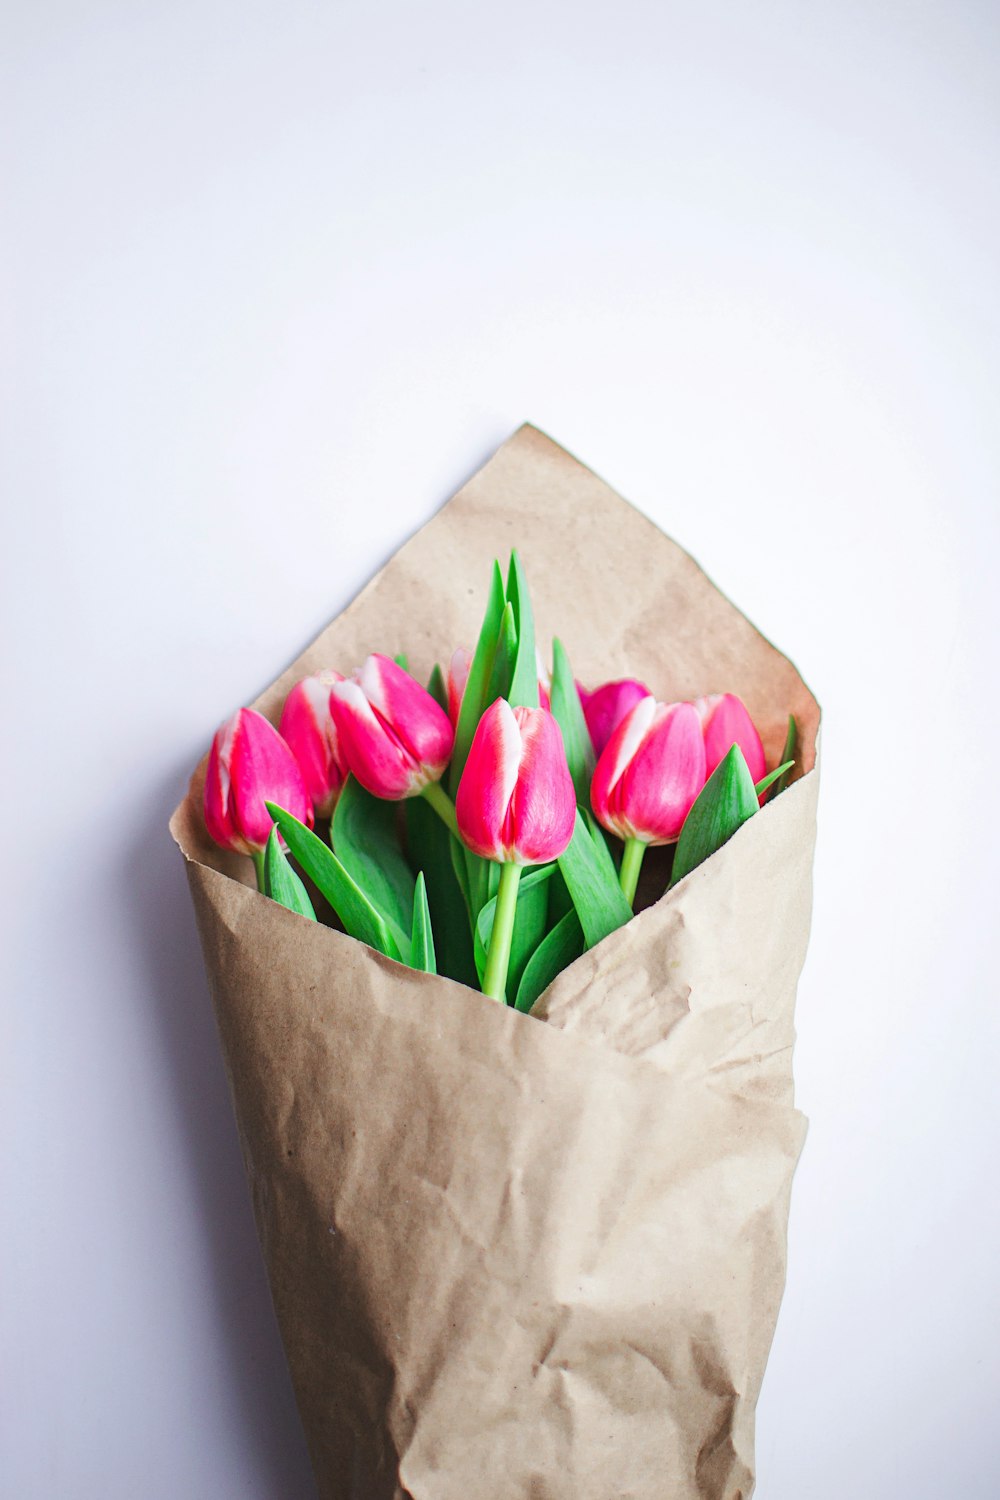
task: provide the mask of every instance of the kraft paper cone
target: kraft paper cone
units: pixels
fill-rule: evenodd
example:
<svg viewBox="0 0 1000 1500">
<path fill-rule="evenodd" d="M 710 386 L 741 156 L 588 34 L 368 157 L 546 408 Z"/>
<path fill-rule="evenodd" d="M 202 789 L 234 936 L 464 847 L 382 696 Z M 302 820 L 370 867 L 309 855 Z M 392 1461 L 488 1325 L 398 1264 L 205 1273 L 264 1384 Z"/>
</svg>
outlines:
<svg viewBox="0 0 1000 1500">
<path fill-rule="evenodd" d="M 526 1017 L 449 980 L 408 970 L 337 931 L 310 923 L 255 893 L 250 863 L 224 854 L 207 839 L 199 806 L 204 764 L 170 825 L 184 853 L 272 1292 L 322 1497 L 337 1500 L 746 1500 L 753 1488 L 753 1415 L 783 1289 L 788 1199 L 805 1123 L 792 1104 L 793 1003 L 808 936 L 819 708 L 793 667 L 749 625 L 684 552 L 549 439 L 525 426 L 387 566 L 256 705 L 275 720 L 290 684 L 322 666 L 348 671 L 371 650 L 407 651 L 416 676 L 477 636 L 492 559 L 518 546 L 531 584 L 540 642 L 560 634 L 582 681 L 639 675 L 665 700 L 730 689 L 746 700 L 774 765 L 792 711 L 801 731 L 795 782 L 702 867 L 563 972 Z"/>
</svg>

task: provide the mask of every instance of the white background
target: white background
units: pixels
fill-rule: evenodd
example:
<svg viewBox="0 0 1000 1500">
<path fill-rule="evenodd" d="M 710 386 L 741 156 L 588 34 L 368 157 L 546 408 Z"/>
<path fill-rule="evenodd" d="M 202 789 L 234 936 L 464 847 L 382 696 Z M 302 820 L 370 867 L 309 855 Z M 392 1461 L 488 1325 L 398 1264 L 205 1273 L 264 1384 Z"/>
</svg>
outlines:
<svg viewBox="0 0 1000 1500">
<path fill-rule="evenodd" d="M 569 4 L 44 3 L 6 5 L 3 53 L 2 487 L 4 499 L 5 901 L 0 1274 L 4 1500 L 297 1500 L 313 1491 L 254 1233 L 182 868 L 165 820 L 217 723 L 274 675 L 523 418 L 544 427 L 676 536 L 801 669 L 823 703 L 825 757 L 813 939 L 799 994 L 798 1098 L 812 1125 L 794 1190 L 789 1281 L 759 1412 L 759 1500 L 994 1500 L 1000 1489 L 997 1150 L 997 426 L 1000 377 L 998 10 L 969 2 Z"/>
</svg>

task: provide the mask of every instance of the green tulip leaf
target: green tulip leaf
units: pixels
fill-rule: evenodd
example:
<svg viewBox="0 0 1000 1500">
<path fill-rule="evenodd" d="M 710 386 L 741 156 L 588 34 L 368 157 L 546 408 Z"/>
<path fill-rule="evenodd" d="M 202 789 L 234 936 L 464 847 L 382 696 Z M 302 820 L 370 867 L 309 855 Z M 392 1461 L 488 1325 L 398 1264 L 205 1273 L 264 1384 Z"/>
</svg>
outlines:
<svg viewBox="0 0 1000 1500">
<path fill-rule="evenodd" d="M 528 1012 L 542 993 L 557 976 L 584 951 L 584 939 L 580 921 L 574 909 L 559 920 L 532 954 L 524 968 L 516 993 L 515 1007 L 520 1011 Z"/>
<path fill-rule="evenodd" d="M 509 691 L 506 695 L 512 706 L 539 707 L 537 656 L 533 612 L 526 577 L 516 548 L 511 554 L 506 586 L 506 599 L 512 605 L 516 635 L 516 659 Z"/>
<path fill-rule="evenodd" d="M 769 787 L 789 771 L 794 764 L 794 759 L 786 761 L 755 784 L 755 791 L 759 799 L 767 791 Z"/>
<path fill-rule="evenodd" d="M 676 849 L 670 883 L 671 888 L 727 842 L 742 824 L 759 811 L 758 797 L 744 756 L 738 745 L 734 744 L 712 774 L 688 813 Z"/>
<path fill-rule="evenodd" d="M 327 844 L 287 811 L 267 801 L 266 806 L 285 840 L 291 854 L 327 900 L 349 935 L 396 960 L 402 960 L 402 954 L 385 921 Z"/>
<path fill-rule="evenodd" d="M 508 602 L 504 607 L 490 675 L 483 701 L 484 711 L 499 698 L 509 698 L 518 646 L 513 606 Z"/>
<path fill-rule="evenodd" d="M 553 665 L 551 691 L 551 711 L 561 730 L 566 755 L 578 802 L 585 808 L 589 806 L 590 787 L 595 765 L 593 746 L 567 654 L 560 641 L 556 638 L 553 642 Z"/>
<path fill-rule="evenodd" d="M 413 866 L 423 871 L 432 925 L 438 972 L 473 988 L 479 988 L 474 956 L 467 896 L 460 883 L 459 870 L 463 881 L 467 878 L 463 847 L 423 798 L 418 796 L 406 800 L 405 807 L 408 853 Z"/>
<path fill-rule="evenodd" d="M 415 881 L 413 924 L 411 940 L 410 964 L 414 969 L 433 974 L 437 972 L 432 927 L 423 872 L 419 872 Z"/>
<path fill-rule="evenodd" d="M 486 611 L 463 695 L 455 736 L 455 742 L 449 774 L 449 787 L 453 798 L 456 794 L 474 734 L 485 707 L 484 701 L 492 669 L 505 606 L 504 583 L 498 561 L 494 563 L 490 592 Z"/>
<path fill-rule="evenodd" d="M 603 838 L 595 839 L 578 809 L 573 839 L 567 849 L 559 858 L 559 867 L 567 885 L 583 931 L 586 947 L 590 948 L 631 919 L 632 910 L 619 884 L 609 852 Z"/>
<path fill-rule="evenodd" d="M 516 910 L 506 987 L 508 994 L 516 994 L 520 978 L 531 955 L 541 942 L 545 934 L 547 907 L 547 884 L 556 867 L 553 863 L 524 871 L 519 882 Z M 485 971 L 497 902 L 495 892 L 483 906 L 478 918 L 475 939 L 475 956 L 481 984 Z"/>
<path fill-rule="evenodd" d="M 281 846 L 276 827 L 272 825 L 264 854 L 264 880 L 265 894 L 279 904 L 315 922 L 316 915 L 303 882 L 290 865 Z"/>
<path fill-rule="evenodd" d="M 405 671 L 409 671 L 408 657 L 407 657 L 406 653 L 400 652 L 395 655 L 393 659 L 397 665 Z"/>
<path fill-rule="evenodd" d="M 406 961 L 413 921 L 414 877 L 401 849 L 397 829 L 398 803 L 374 797 L 352 776 L 348 776 L 337 802 L 330 830 L 331 844 L 341 864 L 383 918 Z"/>
<path fill-rule="evenodd" d="M 781 763 L 790 762 L 794 764 L 797 742 L 797 725 L 794 716 L 790 714 L 789 718 L 785 744 L 781 756 Z M 790 773 L 790 769 L 782 774 L 772 794 L 772 798 L 780 794 L 787 786 Z"/>
</svg>

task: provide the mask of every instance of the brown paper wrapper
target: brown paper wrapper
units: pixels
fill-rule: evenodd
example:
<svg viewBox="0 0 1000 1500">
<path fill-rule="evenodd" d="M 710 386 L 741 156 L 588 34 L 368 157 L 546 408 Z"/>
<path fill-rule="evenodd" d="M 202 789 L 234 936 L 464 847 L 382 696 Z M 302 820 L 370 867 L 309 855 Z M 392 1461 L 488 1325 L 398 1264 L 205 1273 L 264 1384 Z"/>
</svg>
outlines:
<svg viewBox="0 0 1000 1500">
<path fill-rule="evenodd" d="M 302 674 L 331 665 L 347 672 L 371 650 L 407 651 L 416 676 L 477 636 L 492 559 L 518 546 L 531 584 L 540 642 L 560 634 L 582 681 L 637 674 L 664 700 L 732 689 L 746 700 L 774 765 L 791 711 L 801 730 L 795 781 L 709 861 L 561 974 L 526 1017 L 449 980 L 408 970 L 335 930 L 311 924 L 255 893 L 250 862 L 224 854 L 206 838 L 200 807 L 203 765 L 170 825 L 185 856 L 264 1257 L 321 1496 L 334 1500 L 625 1500 L 746 1500 L 753 1487 L 753 1415 L 784 1284 L 788 1198 L 805 1125 L 792 1100 L 793 1003 L 809 929 L 819 708 L 793 667 L 738 613 L 680 548 L 538 430 L 522 427 L 256 703 L 276 720 L 286 691 Z"/>
</svg>

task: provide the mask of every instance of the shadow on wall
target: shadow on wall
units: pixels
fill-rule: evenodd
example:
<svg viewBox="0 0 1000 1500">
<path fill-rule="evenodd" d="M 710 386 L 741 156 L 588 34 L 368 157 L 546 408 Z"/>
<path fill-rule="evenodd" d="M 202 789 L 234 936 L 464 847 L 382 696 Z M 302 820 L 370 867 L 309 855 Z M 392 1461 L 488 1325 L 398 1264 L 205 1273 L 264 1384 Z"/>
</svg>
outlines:
<svg viewBox="0 0 1000 1500">
<path fill-rule="evenodd" d="M 255 1475 L 255 1483 L 245 1500 L 315 1500 L 316 1491 L 260 1253 L 183 863 L 167 831 L 167 823 L 191 768 L 187 765 L 147 799 L 148 816 L 126 858 L 124 900 L 131 913 L 131 929 L 140 936 L 149 996 L 163 1050 L 163 1064 L 187 1167 L 188 1185 L 203 1229 L 206 1278 L 213 1290 L 217 1327 L 205 1346 L 223 1348 L 232 1395 L 231 1412 L 219 1416 L 235 1428 L 227 1440 L 247 1454 L 243 1473 Z"/>
</svg>

